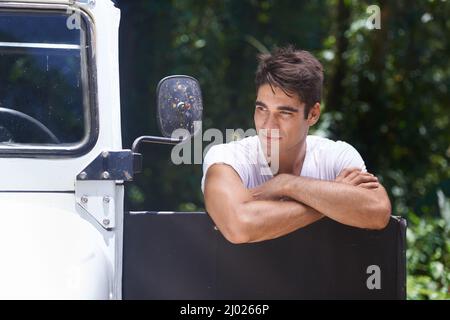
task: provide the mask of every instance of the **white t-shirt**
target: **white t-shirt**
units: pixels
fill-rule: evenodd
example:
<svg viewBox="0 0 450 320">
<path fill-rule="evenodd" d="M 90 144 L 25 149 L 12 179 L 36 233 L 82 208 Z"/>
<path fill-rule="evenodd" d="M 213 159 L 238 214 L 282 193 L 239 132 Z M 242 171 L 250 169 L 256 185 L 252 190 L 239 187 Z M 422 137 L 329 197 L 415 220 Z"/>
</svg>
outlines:
<svg viewBox="0 0 450 320">
<path fill-rule="evenodd" d="M 216 145 L 209 149 L 204 159 L 203 166 L 203 175 L 201 183 L 202 192 L 204 192 L 204 182 L 208 168 L 215 163 L 222 163 L 230 165 L 238 174 L 246 188 L 254 188 L 274 177 L 262 152 L 261 144 L 257 136 L 251 136 L 238 141 L 234 141 L 229 143 Z M 308 135 L 306 139 L 306 153 L 300 176 L 308 177 L 323 180 L 334 180 L 343 169 L 351 167 L 361 168 L 362 171 L 367 171 L 365 164 L 361 156 L 355 148 L 346 142 L 340 141 L 335 141 L 325 138 L 312 135 Z"/>
</svg>

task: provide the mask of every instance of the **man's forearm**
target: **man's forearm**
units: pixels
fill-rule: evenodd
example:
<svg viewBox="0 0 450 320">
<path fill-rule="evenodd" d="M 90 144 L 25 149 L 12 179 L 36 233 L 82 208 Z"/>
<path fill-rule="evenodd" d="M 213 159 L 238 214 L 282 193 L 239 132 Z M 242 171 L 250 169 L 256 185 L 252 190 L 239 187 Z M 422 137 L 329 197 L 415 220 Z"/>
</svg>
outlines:
<svg viewBox="0 0 450 320">
<path fill-rule="evenodd" d="M 238 207 L 239 213 L 243 218 L 245 222 L 243 225 L 245 229 L 243 233 L 249 238 L 244 242 L 256 242 L 275 238 L 279 237 L 306 226 L 320 219 L 323 215 L 311 208 L 301 203 L 294 201 L 290 201 L 255 200 L 243 203 Z"/>
<path fill-rule="evenodd" d="M 377 228 L 383 218 L 385 210 L 385 203 L 378 203 L 374 191 L 342 183 L 331 181 L 325 181 L 301 177 L 292 177 L 288 181 L 283 189 L 283 195 L 307 205 L 315 209 L 319 212 L 339 222 L 349 225 L 360 227 Z"/>
</svg>

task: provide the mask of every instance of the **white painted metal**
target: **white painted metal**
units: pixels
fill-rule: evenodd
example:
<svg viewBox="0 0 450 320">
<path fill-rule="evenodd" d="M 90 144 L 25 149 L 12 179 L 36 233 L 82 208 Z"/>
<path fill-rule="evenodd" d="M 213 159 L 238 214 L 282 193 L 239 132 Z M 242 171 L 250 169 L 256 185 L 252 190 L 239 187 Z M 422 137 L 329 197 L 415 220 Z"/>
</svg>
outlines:
<svg viewBox="0 0 450 320">
<path fill-rule="evenodd" d="M 66 1 L 0 1 L 0 5 L 18 5 L 23 8 L 34 6 L 70 5 L 70 9 L 81 8 L 93 19 L 94 41 L 92 45 L 96 58 L 99 118 L 99 138 L 94 148 L 86 155 L 76 158 L 9 158 L 0 156 L 0 298 L 7 299 L 23 298 L 30 299 L 120 299 L 122 287 L 123 198 L 125 189 L 120 182 L 92 181 L 85 184 L 77 184 L 74 177 L 104 150 L 122 150 L 121 136 L 118 53 L 118 33 L 120 12 L 109 0 L 98 0 L 88 5 Z M 81 205 L 79 195 L 87 193 L 88 205 Z M 101 223 L 109 219 L 109 230 Z M 110 202 L 99 204 L 108 195 Z"/>
<path fill-rule="evenodd" d="M 1 214 L 0 235 L 1 258 L 0 275 L 0 299 L 109 299 L 112 283 L 112 266 L 108 258 L 108 248 L 101 234 L 87 221 L 79 216 L 74 208 L 67 207 L 69 203 L 73 201 L 73 195 L 67 194 L 51 195 L 45 194 L 38 197 L 33 194 L 0 194 L 0 210 Z"/>
<path fill-rule="evenodd" d="M 74 177 L 104 150 L 122 150 L 122 144 L 121 138 L 120 105 L 118 51 L 118 32 L 120 17 L 120 11 L 108 0 L 97 0 L 95 6 L 91 7 L 86 5 L 81 6 L 92 18 L 95 24 L 94 41 L 93 48 L 95 52 L 97 71 L 97 79 L 100 129 L 98 140 L 93 150 L 86 155 L 76 158 L 63 159 L 59 158 L 49 159 L 4 158 L 0 160 L 0 192 L 5 190 L 26 191 L 34 190 L 39 191 L 74 191 L 75 187 Z"/>
</svg>

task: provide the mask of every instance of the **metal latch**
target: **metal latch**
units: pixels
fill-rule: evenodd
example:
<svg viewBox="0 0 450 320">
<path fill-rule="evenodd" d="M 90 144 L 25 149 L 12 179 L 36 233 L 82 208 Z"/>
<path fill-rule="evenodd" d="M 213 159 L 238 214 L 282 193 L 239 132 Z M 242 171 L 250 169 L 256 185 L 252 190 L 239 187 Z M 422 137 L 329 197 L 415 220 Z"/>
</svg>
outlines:
<svg viewBox="0 0 450 320">
<path fill-rule="evenodd" d="M 132 181 L 135 172 L 140 171 L 142 158 L 141 154 L 136 154 L 129 150 L 111 151 L 105 150 L 98 155 L 95 159 L 76 176 L 75 190 L 76 202 L 83 210 L 97 220 L 100 225 L 107 229 L 111 229 L 115 227 L 116 223 L 115 218 L 116 212 L 115 207 L 116 201 L 116 185 L 117 181 Z"/>
<path fill-rule="evenodd" d="M 113 229 L 116 225 L 115 217 L 116 215 L 116 210 L 115 205 L 116 201 L 116 185 L 114 181 L 76 181 L 75 195 L 77 204 L 87 213 L 96 219 L 100 225 L 107 229 Z"/>
<path fill-rule="evenodd" d="M 132 181 L 134 173 L 140 171 L 141 163 L 141 155 L 133 153 L 131 150 L 111 151 L 105 150 L 99 155 L 84 169 L 77 175 L 77 180 L 85 181 L 90 180 L 113 180 Z"/>
</svg>

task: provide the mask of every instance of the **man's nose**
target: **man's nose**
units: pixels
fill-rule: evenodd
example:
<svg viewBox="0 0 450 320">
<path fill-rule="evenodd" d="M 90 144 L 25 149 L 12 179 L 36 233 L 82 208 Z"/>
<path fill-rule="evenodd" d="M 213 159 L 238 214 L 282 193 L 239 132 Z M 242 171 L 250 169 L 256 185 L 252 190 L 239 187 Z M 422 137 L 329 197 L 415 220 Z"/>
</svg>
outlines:
<svg viewBox="0 0 450 320">
<path fill-rule="evenodd" d="M 273 114 L 269 113 L 267 117 L 266 117 L 264 122 L 263 125 L 262 129 L 266 129 L 268 130 L 275 129 L 279 129 L 279 125 L 277 120 Z"/>
</svg>

